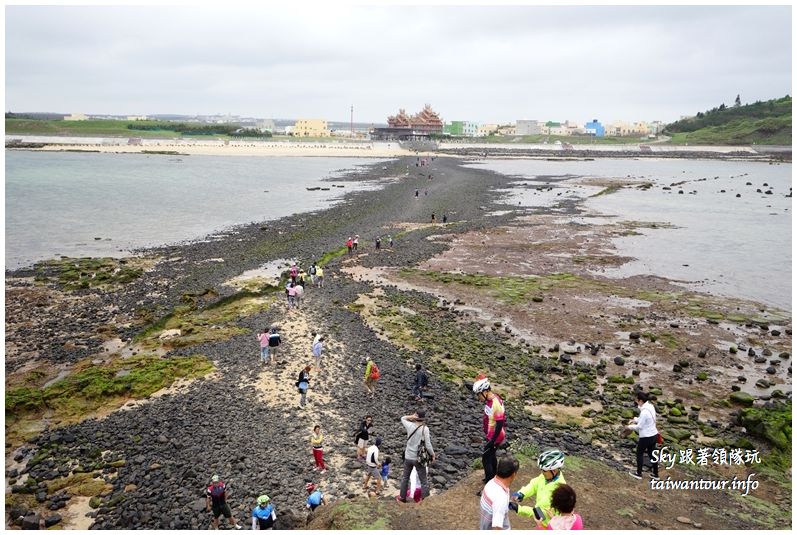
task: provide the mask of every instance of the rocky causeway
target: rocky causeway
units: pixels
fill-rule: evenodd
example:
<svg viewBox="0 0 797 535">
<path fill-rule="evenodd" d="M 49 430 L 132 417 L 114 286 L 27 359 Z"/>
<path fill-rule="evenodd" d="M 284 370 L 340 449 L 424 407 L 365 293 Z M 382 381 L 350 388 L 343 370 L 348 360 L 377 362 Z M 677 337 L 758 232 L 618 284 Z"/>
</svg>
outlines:
<svg viewBox="0 0 797 535">
<path fill-rule="evenodd" d="M 405 435 L 398 418 L 421 407 L 427 411 L 437 459 L 430 472 L 433 494 L 441 495 L 469 476 L 482 450 L 481 408 L 469 391 L 476 373 L 488 373 L 507 402 L 511 450 L 558 446 L 569 454 L 598 460 L 609 470 L 622 473 L 634 457 L 635 441 L 618 431 L 634 414 L 630 398 L 637 385 L 655 394 L 665 440 L 679 446 L 755 447 L 782 463 L 772 470 L 791 471 L 791 315 L 753 302 L 691 292 L 661 277 L 637 276 L 619 280 L 603 277 L 593 268 L 626 262 L 612 250 L 610 237 L 635 230 L 627 223 L 575 229 L 561 217 L 584 213 L 580 202 L 562 199 L 555 209 L 501 205 L 498 192 L 517 178 L 463 165 L 475 154 L 454 150 L 419 167 L 416 157 L 400 157 L 362 169 L 334 182 L 389 180 L 382 189 L 349 193 L 343 202 L 325 210 L 229 229 L 209 239 L 139 251 L 125 259 L 60 259 L 6 273 L 6 519 L 9 526 L 30 527 L 40 520 L 65 528 L 120 529 L 208 529 L 203 491 L 214 473 L 229 485 L 229 501 L 238 523 L 248 521 L 255 497 L 266 492 L 275 504 L 281 530 L 306 526 L 304 482 L 318 482 L 332 502 L 361 497 L 362 466 L 356 459 L 352 435 L 364 415 L 373 415 L 375 434 L 383 438 L 382 454 L 394 458 L 393 472 L 383 500 L 396 495 Z M 308 285 L 301 309 L 287 309 L 283 289 L 289 259 L 306 269 L 315 261 L 324 265 L 324 288 Z M 299 370 L 311 362 L 310 347 L 315 331 L 326 336 L 323 369 L 312 371 L 308 408 L 300 410 L 294 381 Z M 272 324 L 278 326 L 284 341 L 275 365 L 261 364 L 256 334 Z M 315 424 L 323 426 L 327 473 L 314 473 L 308 438 Z M 766 499 L 791 513 L 790 489 L 765 472 Z M 415 362 L 430 369 L 430 388 L 422 405 L 410 396 Z M 362 385 L 365 358 L 371 356 L 383 373 L 372 401 Z M 752 519 L 730 515 L 711 527 L 746 530 L 758 526 Z M 270 263 L 276 265 L 282 281 L 239 277 Z M 352 235 L 360 235 L 359 250 L 348 256 L 343 243 Z"/>
</svg>

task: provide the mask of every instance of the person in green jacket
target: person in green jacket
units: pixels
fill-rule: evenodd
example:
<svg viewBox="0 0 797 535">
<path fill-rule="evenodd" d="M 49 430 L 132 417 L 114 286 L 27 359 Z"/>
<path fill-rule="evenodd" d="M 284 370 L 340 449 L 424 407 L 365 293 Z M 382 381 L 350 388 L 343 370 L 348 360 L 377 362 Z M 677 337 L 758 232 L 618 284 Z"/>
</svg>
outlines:
<svg viewBox="0 0 797 535">
<path fill-rule="evenodd" d="M 510 509 L 515 510 L 520 516 L 535 517 L 533 509 L 538 508 L 542 511 L 543 517 L 540 521 L 546 527 L 551 518 L 560 512 L 552 508 L 552 493 L 558 486 L 566 483 L 564 476 L 561 471 L 565 457 L 564 453 L 556 448 L 542 452 L 538 460 L 538 466 L 543 472 L 511 496 L 519 503 L 510 503 Z M 519 505 L 524 499 L 535 496 L 535 507 Z"/>
</svg>

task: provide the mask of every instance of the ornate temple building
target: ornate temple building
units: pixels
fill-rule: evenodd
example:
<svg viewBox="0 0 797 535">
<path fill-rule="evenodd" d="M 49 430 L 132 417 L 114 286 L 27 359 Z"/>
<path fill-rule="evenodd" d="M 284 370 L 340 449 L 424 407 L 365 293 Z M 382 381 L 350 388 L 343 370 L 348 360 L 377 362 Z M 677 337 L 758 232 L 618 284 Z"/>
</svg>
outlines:
<svg viewBox="0 0 797 535">
<path fill-rule="evenodd" d="M 422 111 L 414 115 L 408 115 L 404 109 L 400 109 L 397 115 L 388 117 L 388 128 L 374 128 L 371 133 L 372 139 L 387 140 L 409 140 L 428 139 L 430 134 L 443 132 L 443 123 L 438 114 L 433 110 L 429 104 L 426 104 Z"/>
</svg>

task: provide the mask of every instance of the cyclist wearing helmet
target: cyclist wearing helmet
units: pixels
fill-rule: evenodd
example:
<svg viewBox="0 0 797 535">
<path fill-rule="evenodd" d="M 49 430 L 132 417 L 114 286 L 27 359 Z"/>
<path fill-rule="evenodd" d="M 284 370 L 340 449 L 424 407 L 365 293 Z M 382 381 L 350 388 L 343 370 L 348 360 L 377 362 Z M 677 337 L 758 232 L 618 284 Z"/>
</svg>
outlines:
<svg viewBox="0 0 797 535">
<path fill-rule="evenodd" d="M 273 530 L 276 517 L 274 506 L 271 503 L 270 497 L 266 495 L 262 495 L 257 498 L 257 505 L 252 512 L 252 530 L 260 529 L 261 530 Z"/>
<path fill-rule="evenodd" d="M 482 461 L 484 472 L 484 483 L 490 481 L 496 474 L 497 465 L 496 450 L 506 439 L 506 415 L 503 401 L 498 395 L 491 391 L 491 385 L 486 376 L 480 374 L 473 385 L 473 391 L 479 400 L 484 402 L 483 428 L 486 437 L 487 443 L 483 452 Z"/>
<path fill-rule="evenodd" d="M 537 463 L 542 473 L 532 480 L 518 492 L 511 495 L 520 503 L 526 498 L 535 496 L 535 507 L 541 509 L 543 513 L 543 518 L 539 519 L 543 527 L 547 527 L 548 523 L 552 517 L 560 513 L 552 508 L 552 496 L 555 489 L 566 482 L 561 470 L 564 463 L 565 456 L 563 452 L 557 449 L 550 449 L 541 453 Z M 534 507 L 518 505 L 513 503 L 509 506 L 521 516 L 534 517 Z"/>
<path fill-rule="evenodd" d="M 306 501 L 306 506 L 313 512 L 318 506 L 322 504 L 326 505 L 326 500 L 324 495 L 321 491 L 317 489 L 315 483 L 309 482 L 311 483 L 307 483 L 305 488 L 308 493 L 308 497 Z"/>
</svg>

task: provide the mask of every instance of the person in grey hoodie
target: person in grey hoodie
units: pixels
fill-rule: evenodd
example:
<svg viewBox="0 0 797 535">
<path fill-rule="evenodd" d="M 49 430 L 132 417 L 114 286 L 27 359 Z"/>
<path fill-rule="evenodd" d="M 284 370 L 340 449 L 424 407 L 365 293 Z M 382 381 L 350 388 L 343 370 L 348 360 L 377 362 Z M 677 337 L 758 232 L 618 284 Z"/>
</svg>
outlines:
<svg viewBox="0 0 797 535">
<path fill-rule="evenodd" d="M 421 448 L 425 447 L 431 460 L 430 464 L 434 462 L 435 455 L 431 441 L 430 433 L 425 421 L 425 411 L 419 410 L 413 414 L 401 417 L 401 422 L 408 434 L 408 438 L 404 454 L 404 462 L 399 495 L 395 497 L 398 502 L 406 503 L 410 476 L 414 467 L 421 482 L 422 494 L 424 498 L 429 496 L 429 487 L 426 467 L 419 462 L 418 455 Z"/>
</svg>

